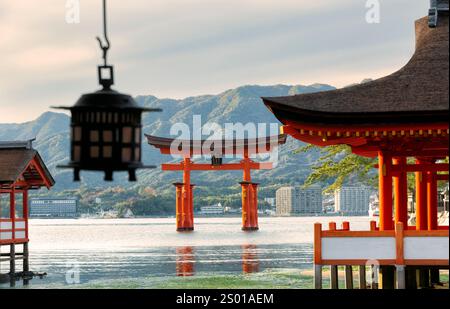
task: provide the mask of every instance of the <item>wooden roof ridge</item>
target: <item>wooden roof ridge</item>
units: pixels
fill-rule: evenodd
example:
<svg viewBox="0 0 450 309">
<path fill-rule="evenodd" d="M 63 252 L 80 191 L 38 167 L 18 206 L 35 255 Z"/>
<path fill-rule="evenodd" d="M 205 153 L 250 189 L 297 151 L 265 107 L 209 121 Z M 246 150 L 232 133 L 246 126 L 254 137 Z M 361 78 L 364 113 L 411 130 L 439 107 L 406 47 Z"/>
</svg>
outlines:
<svg viewBox="0 0 450 309">
<path fill-rule="evenodd" d="M 286 143 L 287 138 L 287 134 L 281 134 L 273 136 L 260 137 L 256 138 L 234 139 L 227 139 L 223 138 L 219 140 L 210 140 L 206 139 L 198 140 L 190 140 L 171 138 L 167 138 L 161 137 L 145 134 L 149 144 L 157 148 L 162 149 L 170 149 L 175 142 L 178 145 L 189 145 L 193 150 L 202 149 L 205 143 L 217 145 L 222 148 L 223 151 L 227 150 L 230 148 L 246 148 L 254 146 L 258 147 L 272 145 L 276 142 L 277 145 L 281 145 Z M 211 149 L 211 153 L 214 153 L 214 149 Z"/>
<path fill-rule="evenodd" d="M 286 120 L 296 120 L 313 123 L 318 122 L 348 124 L 358 122 L 364 123 L 431 122 L 446 122 L 449 115 L 449 22 L 448 14 L 439 17 L 439 25 L 435 28 L 429 28 L 427 16 L 416 21 L 416 50 L 410 61 L 403 68 L 388 76 L 369 82 L 346 88 L 309 94 L 304 94 L 282 97 L 271 97 L 263 98 L 264 103 L 282 122 Z"/>
<path fill-rule="evenodd" d="M 16 141 L 0 142 L 0 184 L 13 184 L 29 169 L 30 165 L 34 161 L 37 166 L 38 173 L 40 174 L 46 187 L 50 187 L 54 185 L 55 181 L 37 150 L 32 148 L 32 140 L 27 141 Z"/>
<path fill-rule="evenodd" d="M 287 137 L 287 135 L 281 134 L 274 136 L 268 136 L 255 138 L 235 139 L 225 139 L 225 138 L 218 140 L 210 140 L 206 139 L 198 140 L 191 140 L 171 138 L 160 137 L 147 134 L 145 134 L 149 143 L 152 145 L 166 146 L 170 147 L 172 143 L 176 141 L 179 142 L 194 143 L 199 143 L 203 144 L 206 142 L 212 143 L 227 142 L 232 141 L 236 144 L 245 144 L 247 145 L 250 141 L 255 144 L 264 143 L 269 143 L 275 139 L 276 139 L 278 143 L 285 144 Z"/>
</svg>

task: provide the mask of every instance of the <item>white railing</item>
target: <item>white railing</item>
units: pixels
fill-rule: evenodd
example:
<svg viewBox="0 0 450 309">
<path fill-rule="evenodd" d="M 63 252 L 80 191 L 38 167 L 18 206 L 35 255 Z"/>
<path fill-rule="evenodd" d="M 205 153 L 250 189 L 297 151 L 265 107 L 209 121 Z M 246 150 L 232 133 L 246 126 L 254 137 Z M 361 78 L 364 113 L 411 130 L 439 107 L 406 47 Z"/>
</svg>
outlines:
<svg viewBox="0 0 450 309">
<path fill-rule="evenodd" d="M 26 219 L 0 219 L 0 244 L 8 244 L 21 243 L 28 242 L 28 225 Z"/>
</svg>

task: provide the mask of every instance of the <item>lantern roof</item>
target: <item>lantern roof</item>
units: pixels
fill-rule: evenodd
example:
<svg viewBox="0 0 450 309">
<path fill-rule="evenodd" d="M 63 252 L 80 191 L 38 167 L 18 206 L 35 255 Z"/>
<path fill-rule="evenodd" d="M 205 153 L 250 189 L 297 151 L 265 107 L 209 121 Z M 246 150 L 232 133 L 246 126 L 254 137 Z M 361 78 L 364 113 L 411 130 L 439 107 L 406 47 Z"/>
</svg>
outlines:
<svg viewBox="0 0 450 309">
<path fill-rule="evenodd" d="M 412 58 L 403 68 L 389 76 L 377 80 L 346 88 L 316 93 L 282 97 L 271 97 L 263 98 L 264 103 L 275 115 L 282 122 L 290 121 L 328 125 L 371 124 L 426 123 L 447 122 L 449 114 L 449 29 L 448 12 L 439 15 L 439 21 L 435 28 L 429 26 L 429 18 L 425 17 L 416 21 L 416 49 Z"/>
<path fill-rule="evenodd" d="M 145 112 L 159 112 L 163 110 L 156 108 L 147 108 L 139 106 L 133 97 L 127 94 L 121 93 L 112 89 L 102 89 L 95 92 L 85 94 L 81 96 L 74 106 L 70 107 L 56 107 L 54 108 L 70 110 L 77 109 L 91 109 L 120 110 L 135 110 Z"/>
</svg>

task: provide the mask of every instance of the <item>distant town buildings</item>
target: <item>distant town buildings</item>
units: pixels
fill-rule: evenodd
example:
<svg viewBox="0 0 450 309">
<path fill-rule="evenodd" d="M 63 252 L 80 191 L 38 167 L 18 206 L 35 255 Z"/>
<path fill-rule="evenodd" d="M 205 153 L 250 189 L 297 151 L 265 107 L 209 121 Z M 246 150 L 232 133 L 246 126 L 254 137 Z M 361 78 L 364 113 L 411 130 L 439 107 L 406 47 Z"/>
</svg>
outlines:
<svg viewBox="0 0 450 309">
<path fill-rule="evenodd" d="M 224 207 L 223 207 L 220 202 L 219 204 L 210 206 L 204 206 L 199 209 L 201 209 L 200 214 L 203 215 L 224 215 L 225 211 Z"/>
<path fill-rule="evenodd" d="M 276 206 L 276 198 L 270 197 L 272 198 L 264 198 L 264 201 L 268 204 L 269 204 L 271 208 L 275 208 Z"/>
<path fill-rule="evenodd" d="M 315 185 L 305 189 L 298 187 L 283 187 L 277 190 L 276 195 L 276 214 L 280 216 L 287 216 L 299 214 L 317 214 L 322 213 L 322 187 Z"/>
<path fill-rule="evenodd" d="M 77 199 L 73 198 L 63 198 L 59 199 L 55 198 L 36 198 L 30 200 L 30 217 L 77 217 L 77 209 L 78 203 Z"/>
<path fill-rule="evenodd" d="M 371 192 L 369 188 L 363 186 L 359 187 L 347 186 L 348 187 L 343 187 L 335 191 L 335 208 L 336 212 L 345 215 L 368 215 L 369 211 L 370 198 Z"/>
</svg>

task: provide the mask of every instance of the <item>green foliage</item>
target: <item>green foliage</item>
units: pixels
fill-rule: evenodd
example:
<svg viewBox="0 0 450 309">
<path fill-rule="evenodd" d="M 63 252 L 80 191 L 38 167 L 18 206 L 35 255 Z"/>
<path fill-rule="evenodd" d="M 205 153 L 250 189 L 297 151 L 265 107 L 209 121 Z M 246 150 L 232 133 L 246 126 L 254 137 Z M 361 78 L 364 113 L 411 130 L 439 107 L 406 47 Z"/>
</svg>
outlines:
<svg viewBox="0 0 450 309">
<path fill-rule="evenodd" d="M 362 157 L 352 153 L 350 147 L 346 145 L 329 146 L 329 147 L 322 148 L 312 145 L 307 145 L 297 150 L 296 153 L 302 153 L 309 152 L 314 149 L 318 149 L 321 155 L 313 166 L 311 172 L 305 181 L 304 186 L 306 187 L 316 183 L 331 183 L 325 188 L 324 193 L 329 193 L 341 187 L 347 182 L 351 180 L 356 180 L 370 186 L 375 187 L 377 182 L 377 173 L 375 173 L 373 167 L 376 163 L 376 159 Z"/>
</svg>

